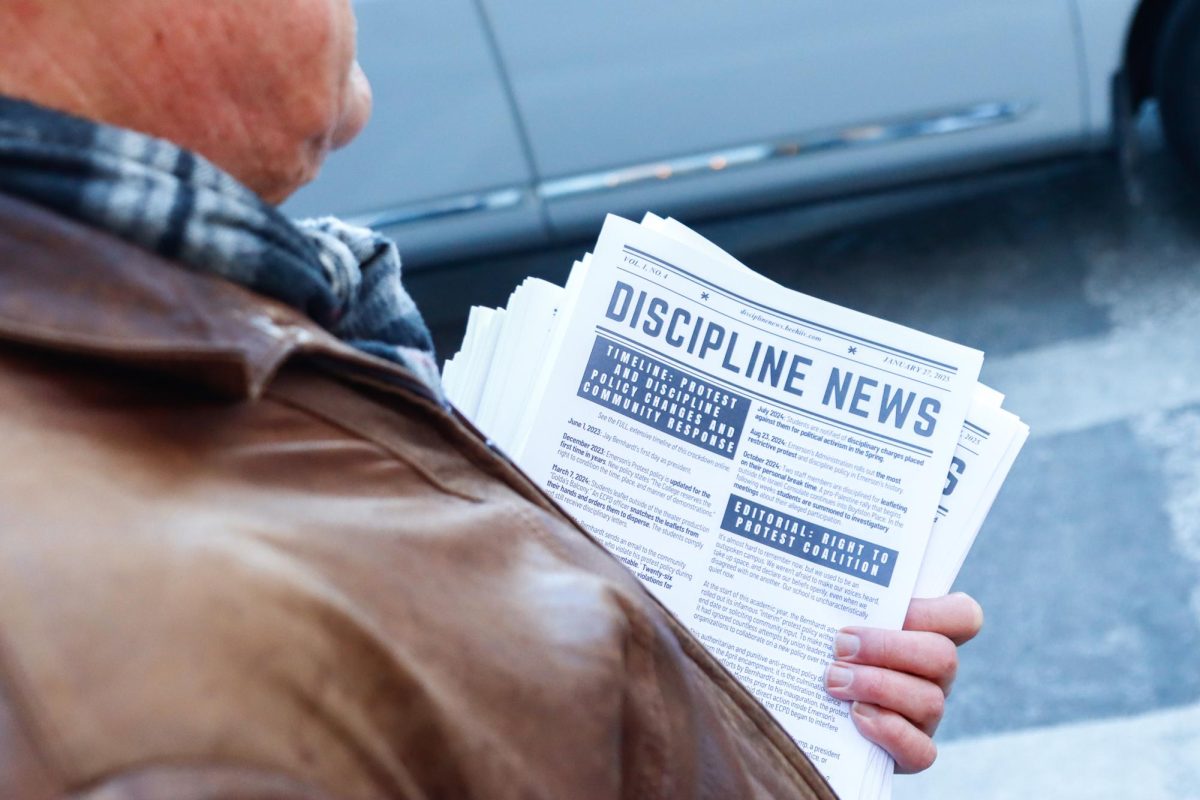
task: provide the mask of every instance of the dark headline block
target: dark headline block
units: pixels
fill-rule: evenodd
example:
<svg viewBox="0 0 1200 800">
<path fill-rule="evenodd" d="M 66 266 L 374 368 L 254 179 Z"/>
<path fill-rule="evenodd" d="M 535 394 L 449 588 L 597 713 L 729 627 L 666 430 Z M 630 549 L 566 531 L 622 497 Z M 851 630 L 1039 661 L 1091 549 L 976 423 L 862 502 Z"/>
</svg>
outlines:
<svg viewBox="0 0 1200 800">
<path fill-rule="evenodd" d="M 750 401 L 744 396 L 731 392 L 714 382 L 695 375 L 602 336 L 598 336 L 581 380 L 577 396 L 707 451 L 730 459 L 734 457 L 750 407 Z"/>
<path fill-rule="evenodd" d="M 723 530 L 760 543 L 797 558 L 882 586 L 889 586 L 898 555 L 897 551 L 846 535 L 828 528 L 776 510 L 736 495 L 730 495 L 721 526 Z"/>
</svg>

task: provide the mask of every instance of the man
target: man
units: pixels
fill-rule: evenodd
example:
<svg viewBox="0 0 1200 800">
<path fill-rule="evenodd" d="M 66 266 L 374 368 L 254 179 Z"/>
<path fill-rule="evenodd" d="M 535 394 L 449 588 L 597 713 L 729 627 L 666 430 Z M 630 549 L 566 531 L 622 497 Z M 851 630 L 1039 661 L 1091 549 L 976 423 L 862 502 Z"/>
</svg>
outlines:
<svg viewBox="0 0 1200 800">
<path fill-rule="evenodd" d="M 766 712 L 629 574 L 513 466 L 491 450 L 441 399 L 427 333 L 401 287 L 395 250 L 381 238 L 328 221 L 297 228 L 270 207 L 314 175 L 327 151 L 350 141 L 369 115 L 369 90 L 354 61 L 354 26 L 348 0 L 9 0 L 0 9 L 0 350 L 0 797 L 171 800 L 210 798 L 831 798 L 818 773 Z M 983 620 L 975 602 L 960 595 L 912 604 L 905 632 L 851 630 L 839 635 L 827 681 L 833 695 L 853 701 L 855 725 L 894 754 L 901 770 L 925 769 L 934 759 L 932 736 L 956 668 L 955 644 L 973 637 Z"/>
</svg>

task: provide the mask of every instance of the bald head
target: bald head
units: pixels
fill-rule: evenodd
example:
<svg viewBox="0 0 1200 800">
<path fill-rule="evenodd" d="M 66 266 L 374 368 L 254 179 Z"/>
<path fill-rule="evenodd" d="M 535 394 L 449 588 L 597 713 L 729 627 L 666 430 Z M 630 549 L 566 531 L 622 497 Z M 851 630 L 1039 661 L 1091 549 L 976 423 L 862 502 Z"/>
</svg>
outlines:
<svg viewBox="0 0 1200 800">
<path fill-rule="evenodd" d="M 0 5 L 0 93 L 164 138 L 204 155 L 272 202 L 279 202 L 313 177 L 329 150 L 350 141 L 369 116 L 371 92 L 355 61 L 355 27 L 349 0 L 7 0 Z"/>
</svg>

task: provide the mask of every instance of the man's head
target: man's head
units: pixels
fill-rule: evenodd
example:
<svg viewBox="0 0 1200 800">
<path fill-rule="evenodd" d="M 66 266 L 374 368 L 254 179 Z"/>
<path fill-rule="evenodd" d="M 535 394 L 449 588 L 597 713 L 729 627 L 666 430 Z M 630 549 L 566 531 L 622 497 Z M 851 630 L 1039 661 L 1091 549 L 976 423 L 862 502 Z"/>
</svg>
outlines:
<svg viewBox="0 0 1200 800">
<path fill-rule="evenodd" d="M 279 202 L 313 177 L 330 149 L 346 144 L 362 127 L 370 113 L 370 89 L 355 60 L 355 22 L 348 0 L 7 0 L 0 7 L 0 92 L 100 121 L 152 134 L 197 151 L 237 177 L 269 201 Z"/>
</svg>

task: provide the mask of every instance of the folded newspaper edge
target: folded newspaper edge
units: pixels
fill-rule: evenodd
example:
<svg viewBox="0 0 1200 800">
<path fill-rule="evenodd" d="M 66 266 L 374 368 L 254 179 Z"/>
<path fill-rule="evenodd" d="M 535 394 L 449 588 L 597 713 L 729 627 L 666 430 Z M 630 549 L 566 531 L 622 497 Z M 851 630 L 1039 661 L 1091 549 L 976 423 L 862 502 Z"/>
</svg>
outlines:
<svg viewBox="0 0 1200 800">
<path fill-rule="evenodd" d="M 1003 395 L 975 381 L 983 354 L 799 294 L 763 278 L 682 223 L 648 214 L 639 226 L 610 216 L 594 252 L 575 262 L 564 288 L 530 277 L 514 290 L 505 309 L 471 308 L 461 350 L 443 366 L 443 384 L 455 406 L 586 524 L 774 713 L 844 798 L 888 798 L 894 767 L 886 752 L 863 739 L 848 720 L 848 706 L 822 692 L 833 631 L 849 623 L 899 628 L 910 598 L 948 592 L 1030 431 L 1003 406 Z M 767 610 L 785 617 L 780 628 L 763 621 Z"/>
</svg>

